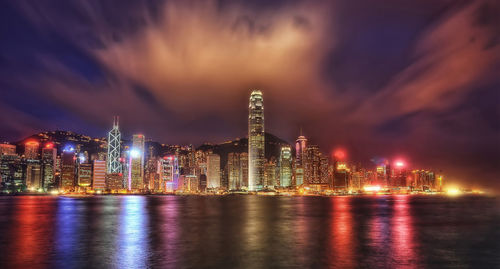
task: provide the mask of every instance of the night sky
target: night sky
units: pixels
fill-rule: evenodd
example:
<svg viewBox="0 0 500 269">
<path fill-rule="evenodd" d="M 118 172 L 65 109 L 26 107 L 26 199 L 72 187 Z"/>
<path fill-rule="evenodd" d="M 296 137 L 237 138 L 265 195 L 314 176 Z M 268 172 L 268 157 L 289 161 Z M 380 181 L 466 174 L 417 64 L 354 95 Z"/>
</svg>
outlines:
<svg viewBox="0 0 500 269">
<path fill-rule="evenodd" d="M 247 130 L 248 98 L 252 88 L 263 90 L 267 131 L 293 143 L 300 130 L 327 154 L 337 147 L 346 148 L 349 160 L 369 164 L 372 158 L 402 158 L 413 167 L 442 170 L 447 180 L 465 182 L 488 187 L 500 187 L 500 1 L 413 0 L 269 1 L 59 1 L 29 1 L 13 0 L 0 2 L 0 140 L 15 141 L 37 132 L 49 130 L 69 130 L 102 138 L 112 126 L 112 115 L 120 115 L 122 132 L 125 138 L 139 132 L 156 141 L 171 144 L 218 142 L 246 136 Z"/>
</svg>

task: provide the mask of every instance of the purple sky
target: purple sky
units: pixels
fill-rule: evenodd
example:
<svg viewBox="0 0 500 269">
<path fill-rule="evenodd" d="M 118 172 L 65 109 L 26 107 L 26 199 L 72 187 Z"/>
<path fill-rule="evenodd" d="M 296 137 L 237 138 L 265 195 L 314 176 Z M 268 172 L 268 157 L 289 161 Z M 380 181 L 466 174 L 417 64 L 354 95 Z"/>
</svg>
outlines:
<svg viewBox="0 0 500 269">
<path fill-rule="evenodd" d="M 266 111 L 266 130 L 291 142 L 295 140 L 301 126 L 305 135 L 327 153 L 340 146 L 346 148 L 350 159 L 367 164 L 373 157 L 404 158 L 411 166 L 442 170 L 447 179 L 491 187 L 500 186 L 500 1 L 407 0 L 273 1 L 13 1 L 0 2 L 0 140 L 16 140 L 39 131 L 61 129 L 97 136 L 105 136 L 112 123 L 112 115 L 120 115 L 122 131 L 126 137 L 138 131 L 161 143 L 186 143 L 219 142 L 247 135 L 247 97 L 254 87 L 263 91 Z"/>
</svg>

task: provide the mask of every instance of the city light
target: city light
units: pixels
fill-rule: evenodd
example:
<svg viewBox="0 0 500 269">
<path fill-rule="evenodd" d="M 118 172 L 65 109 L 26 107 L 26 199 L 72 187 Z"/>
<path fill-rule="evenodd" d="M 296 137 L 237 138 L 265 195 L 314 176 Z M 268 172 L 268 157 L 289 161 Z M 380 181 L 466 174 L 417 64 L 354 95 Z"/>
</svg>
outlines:
<svg viewBox="0 0 500 269">
<path fill-rule="evenodd" d="M 457 196 L 461 194 L 462 193 L 460 189 L 458 188 L 452 187 L 454 188 L 451 188 L 447 189 L 446 194 L 447 192 L 447 195 L 453 196 Z"/>
<path fill-rule="evenodd" d="M 333 154 L 336 159 L 339 160 L 344 160 L 346 156 L 346 154 L 345 150 L 341 149 L 336 149 Z"/>
<path fill-rule="evenodd" d="M 130 156 L 133 158 L 138 158 L 140 156 L 141 152 L 137 149 L 134 148 L 130 150 Z"/>
<path fill-rule="evenodd" d="M 366 186 L 364 187 L 364 191 L 369 192 L 377 192 L 381 190 L 381 186 L 375 185 L 377 186 Z"/>
<path fill-rule="evenodd" d="M 396 167 L 402 168 L 403 166 L 404 168 L 404 162 L 400 160 L 399 160 L 395 162 Z"/>
</svg>

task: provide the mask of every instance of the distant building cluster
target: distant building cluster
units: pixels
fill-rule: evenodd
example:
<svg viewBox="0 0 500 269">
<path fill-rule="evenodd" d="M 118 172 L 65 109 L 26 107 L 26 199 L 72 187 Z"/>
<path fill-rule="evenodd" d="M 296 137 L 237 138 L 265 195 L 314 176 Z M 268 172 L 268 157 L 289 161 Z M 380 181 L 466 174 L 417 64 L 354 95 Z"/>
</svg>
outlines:
<svg viewBox="0 0 500 269">
<path fill-rule="evenodd" d="M 247 143 L 242 139 L 217 145 L 205 144 L 197 149 L 192 146 L 169 146 L 146 140 L 144 134 L 134 134 L 131 141 L 124 141 L 120 133 L 118 116 L 114 118 L 113 127 L 106 138 L 93 138 L 65 131 L 45 132 L 17 144 L 0 143 L 0 186 L 3 193 L 26 192 L 90 193 L 201 193 L 256 192 L 298 194 L 338 194 L 376 192 L 400 193 L 442 191 L 442 177 L 429 170 L 412 170 L 399 160 L 393 164 L 386 160 L 369 169 L 347 162 L 345 152 L 337 151 L 332 156 L 323 153 L 317 145 L 311 144 L 301 133 L 294 146 L 282 141 L 267 141 L 264 126 L 264 99 L 261 91 L 252 91 L 249 101 L 248 138 Z"/>
</svg>

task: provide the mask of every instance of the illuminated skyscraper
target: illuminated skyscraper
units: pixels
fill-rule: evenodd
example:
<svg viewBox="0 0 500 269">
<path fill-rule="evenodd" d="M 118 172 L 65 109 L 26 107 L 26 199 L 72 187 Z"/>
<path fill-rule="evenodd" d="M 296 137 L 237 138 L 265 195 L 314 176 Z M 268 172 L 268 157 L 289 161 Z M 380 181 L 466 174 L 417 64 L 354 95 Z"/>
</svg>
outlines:
<svg viewBox="0 0 500 269">
<path fill-rule="evenodd" d="M 57 149 L 55 148 L 53 143 L 47 143 L 42 150 L 42 172 L 43 186 L 46 190 L 47 189 L 54 187 L 56 182 L 55 181 L 55 177 Z"/>
<path fill-rule="evenodd" d="M 78 186 L 82 188 L 85 188 L 90 187 L 92 180 L 92 164 L 88 163 L 80 163 L 78 167 Z"/>
<path fill-rule="evenodd" d="M 222 187 L 221 186 L 221 180 L 220 161 L 220 157 L 218 154 L 210 153 L 207 157 L 207 188 L 213 189 Z"/>
<path fill-rule="evenodd" d="M 240 155 L 241 154 L 232 152 L 228 154 L 227 167 L 229 185 L 229 189 L 232 190 L 237 190 L 241 188 L 241 170 L 240 159 Z"/>
<path fill-rule="evenodd" d="M 75 164 L 76 159 L 75 155 L 74 150 L 72 147 L 66 147 L 63 152 L 61 159 L 62 164 L 61 177 L 61 186 L 62 190 L 67 191 L 71 191 L 75 189 L 75 169 L 76 171 Z"/>
<path fill-rule="evenodd" d="M 93 189 L 96 190 L 105 190 L 106 188 L 105 176 L 106 174 L 106 162 L 102 160 L 94 160 L 93 163 Z"/>
<path fill-rule="evenodd" d="M 291 148 L 288 146 L 283 146 L 282 148 L 281 146 L 281 151 L 279 165 L 279 172 L 280 186 L 283 187 L 290 187 L 291 185 L 292 169 L 292 159 Z"/>
<path fill-rule="evenodd" d="M 248 168 L 248 154 L 247 152 L 243 152 L 239 154 L 240 160 L 240 164 L 241 184 L 241 188 L 248 188 L 248 175 L 249 177 Z"/>
<path fill-rule="evenodd" d="M 321 158 L 321 154 L 317 145 L 311 145 L 306 148 L 305 155 L 303 156 L 304 174 L 305 184 L 320 184 L 321 182 L 320 166 Z"/>
<path fill-rule="evenodd" d="M 16 153 L 16 147 L 15 145 L 5 144 L 0 144 L 0 156 L 5 154 L 6 155 L 15 155 Z"/>
<path fill-rule="evenodd" d="M 32 191 L 39 190 L 37 189 L 43 188 L 42 187 L 41 166 L 39 162 L 39 160 L 33 160 L 29 162 L 28 161 L 26 172 L 26 182 L 27 188 L 31 190 Z"/>
<path fill-rule="evenodd" d="M 121 135 L 119 129 L 119 118 L 115 115 L 113 124 L 113 128 L 108 134 L 108 143 L 107 166 L 107 173 L 120 173 L 121 171 L 120 155 L 121 139 Z"/>
<path fill-rule="evenodd" d="M 249 133 L 248 137 L 249 171 L 249 181 L 248 189 L 252 191 L 263 188 L 264 174 L 265 152 L 264 114 L 264 108 L 262 92 L 258 90 L 254 90 L 251 94 L 249 104 L 249 120 L 248 129 Z"/>
<path fill-rule="evenodd" d="M 32 159 L 30 160 L 38 159 L 38 156 L 39 142 L 35 141 L 27 141 L 25 145 L 25 150 L 24 154 L 26 159 Z"/>
<path fill-rule="evenodd" d="M 305 170 L 305 160 L 307 144 L 307 139 L 301 134 L 296 141 L 295 147 L 296 153 L 296 157 L 294 165 L 294 182 L 296 186 L 300 186 L 304 184 Z"/>
<path fill-rule="evenodd" d="M 295 148 L 296 146 L 296 163 L 303 165 L 303 163 L 305 156 L 307 144 L 307 139 L 302 135 L 300 135 L 296 141 Z"/>
<path fill-rule="evenodd" d="M 138 156 L 132 156 L 135 154 L 131 154 L 132 159 L 131 162 L 131 190 L 140 190 L 144 189 L 143 178 L 144 180 L 144 158 L 145 138 L 143 134 L 133 135 L 133 141 L 132 150 L 137 153 Z"/>
<path fill-rule="evenodd" d="M 276 161 L 273 156 L 270 161 L 265 163 L 264 166 L 264 187 L 268 189 L 270 189 L 277 185 L 277 166 Z"/>
</svg>

